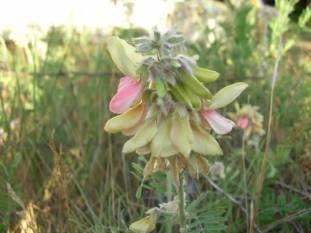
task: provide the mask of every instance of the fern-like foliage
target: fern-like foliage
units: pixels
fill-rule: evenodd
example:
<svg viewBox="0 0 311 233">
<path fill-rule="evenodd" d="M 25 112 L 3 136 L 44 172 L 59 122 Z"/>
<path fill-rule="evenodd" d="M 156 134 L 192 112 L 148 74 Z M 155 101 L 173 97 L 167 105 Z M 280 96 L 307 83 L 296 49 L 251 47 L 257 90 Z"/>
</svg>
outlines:
<svg viewBox="0 0 311 233">
<path fill-rule="evenodd" d="M 227 208 L 220 203 L 210 203 L 206 202 L 206 194 L 202 194 L 194 201 L 188 206 L 187 211 L 189 214 L 189 221 L 188 225 L 189 229 L 189 233 L 218 233 L 225 232 L 227 228 L 226 224 L 226 220 L 227 220 L 225 215 Z"/>
</svg>

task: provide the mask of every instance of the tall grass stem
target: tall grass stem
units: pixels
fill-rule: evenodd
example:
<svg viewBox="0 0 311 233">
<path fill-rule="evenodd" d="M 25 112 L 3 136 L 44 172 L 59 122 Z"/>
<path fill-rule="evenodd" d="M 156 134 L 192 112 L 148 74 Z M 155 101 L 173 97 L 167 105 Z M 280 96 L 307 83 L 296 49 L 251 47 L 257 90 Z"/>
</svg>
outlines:
<svg viewBox="0 0 311 233">
<path fill-rule="evenodd" d="M 268 126 L 267 131 L 266 140 L 263 158 L 261 165 L 260 173 L 259 176 L 257 184 L 256 197 L 256 201 L 258 200 L 262 190 L 266 172 L 268 159 L 269 151 L 271 139 L 272 124 L 273 118 L 273 113 L 274 97 L 276 82 L 278 78 L 279 65 L 281 60 L 282 54 L 283 45 L 282 41 L 282 37 L 281 36 L 278 42 L 278 47 L 276 59 L 274 65 L 272 78 L 271 83 L 270 99 L 269 104 Z"/>
</svg>

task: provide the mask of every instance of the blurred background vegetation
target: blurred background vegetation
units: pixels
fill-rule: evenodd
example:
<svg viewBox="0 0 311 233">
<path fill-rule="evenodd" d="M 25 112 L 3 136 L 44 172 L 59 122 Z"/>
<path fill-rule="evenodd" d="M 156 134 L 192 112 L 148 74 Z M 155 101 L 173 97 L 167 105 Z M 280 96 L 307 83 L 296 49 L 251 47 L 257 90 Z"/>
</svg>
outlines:
<svg viewBox="0 0 311 233">
<path fill-rule="evenodd" d="M 136 198 L 146 160 L 142 157 L 121 155 L 121 148 L 126 138 L 120 135 L 108 135 L 103 130 L 104 123 L 111 117 L 107 106 L 121 75 L 113 64 L 106 50 L 106 39 L 112 34 L 128 39 L 146 34 L 147 30 L 133 26 L 129 28 L 114 28 L 110 33 L 92 29 L 81 30 L 65 26 L 52 26 L 46 31 L 32 25 L 23 40 L 14 37 L 9 29 L 0 33 L 0 232 L 44 233 L 107 232 L 128 232 L 128 224 L 143 215 L 144 211 L 160 202 L 166 201 L 171 194 L 162 173 L 156 174 L 143 184 L 142 198 Z M 189 210 L 197 215 L 191 222 L 191 232 L 246 232 L 245 207 L 256 222 L 255 232 L 311 232 L 311 44 L 310 23 L 305 22 L 311 13 L 306 1 L 292 1 L 294 12 L 275 6 L 271 0 L 267 6 L 258 1 L 213 1 L 193 0 L 189 1 L 176 1 L 174 9 L 167 17 L 168 24 L 184 34 L 189 47 L 188 53 L 199 56 L 198 64 L 220 72 L 221 78 L 210 88 L 215 90 L 234 81 L 243 81 L 249 84 L 248 90 L 239 101 L 240 106 L 247 104 L 258 106 L 259 112 L 264 116 L 263 127 L 267 132 L 271 86 L 275 80 L 271 136 L 265 182 L 260 194 L 256 193 L 256 181 L 262 169 L 261 164 L 264 153 L 265 135 L 261 137 L 256 145 L 243 145 L 243 132 L 236 129 L 232 135 L 220 138 L 225 154 L 222 158 L 210 159 L 211 163 L 223 161 L 225 178 L 212 177 L 208 179 L 188 180 L 188 197 L 192 202 Z M 163 220 L 156 232 L 172 233 L 169 220 Z M 243 173 L 242 154 L 245 155 L 246 169 Z M 256 208 L 250 203 L 257 198 Z M 233 105 L 225 111 L 235 111 Z M 243 206 L 247 201 L 251 206 Z M 114 4 L 122 4 L 121 0 Z"/>
</svg>

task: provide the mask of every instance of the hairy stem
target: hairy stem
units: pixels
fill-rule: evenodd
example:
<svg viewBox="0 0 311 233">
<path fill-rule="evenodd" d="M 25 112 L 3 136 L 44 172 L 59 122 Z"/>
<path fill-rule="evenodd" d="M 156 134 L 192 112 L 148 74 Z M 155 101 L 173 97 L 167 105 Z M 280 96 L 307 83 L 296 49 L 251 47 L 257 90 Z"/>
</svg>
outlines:
<svg viewBox="0 0 311 233">
<path fill-rule="evenodd" d="M 170 173 L 167 174 L 166 186 L 167 192 L 166 190 L 167 194 L 167 198 L 168 202 L 173 200 L 173 187 L 172 178 Z M 172 224 L 173 226 L 171 219 L 168 219 L 168 220 L 165 226 L 165 233 L 172 233 Z"/>
<path fill-rule="evenodd" d="M 187 233 L 186 221 L 185 212 L 185 206 L 184 189 L 184 176 L 181 172 L 179 175 L 179 185 L 178 189 L 179 203 L 179 212 L 180 228 L 180 232 L 183 233 Z"/>
</svg>

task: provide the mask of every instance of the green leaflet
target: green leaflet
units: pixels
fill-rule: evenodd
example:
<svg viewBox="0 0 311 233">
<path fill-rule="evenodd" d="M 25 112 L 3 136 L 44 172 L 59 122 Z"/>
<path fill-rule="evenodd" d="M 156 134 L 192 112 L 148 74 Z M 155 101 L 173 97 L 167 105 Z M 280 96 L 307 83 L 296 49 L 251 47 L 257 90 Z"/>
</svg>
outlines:
<svg viewBox="0 0 311 233">
<path fill-rule="evenodd" d="M 193 151 L 203 155 L 222 155 L 223 153 L 221 148 L 215 138 L 206 131 L 196 126 L 194 126 L 192 127 L 193 131 L 194 139 L 192 147 Z"/>
<path fill-rule="evenodd" d="M 134 151 L 146 145 L 147 144 L 152 140 L 155 135 L 157 131 L 157 128 L 156 121 L 152 119 L 148 120 L 147 119 L 141 128 L 139 128 L 139 129 L 135 135 L 124 144 L 122 152 L 125 153 L 129 153 Z"/>
<path fill-rule="evenodd" d="M 117 67 L 124 75 L 128 75 L 132 78 L 138 78 L 139 76 L 137 72 L 138 68 L 144 57 L 141 55 L 135 52 L 135 48 L 127 43 L 127 42 L 119 38 L 120 37 L 112 36 L 107 42 L 107 48 L 110 54 L 113 61 Z"/>
<path fill-rule="evenodd" d="M 216 81 L 219 77 L 219 73 L 215 71 L 200 67 L 196 66 L 193 68 L 193 72 L 194 76 L 196 76 L 198 80 L 204 83 L 208 83 Z"/>
<path fill-rule="evenodd" d="M 130 109 L 126 112 L 122 114 L 112 118 L 106 122 L 104 129 L 106 131 L 111 133 L 115 133 L 120 132 L 124 130 L 127 130 L 135 126 L 141 119 L 144 113 L 144 104 L 141 103 L 137 105 Z"/>
<path fill-rule="evenodd" d="M 217 109 L 225 106 L 231 103 L 247 88 L 248 84 L 242 82 L 238 82 L 233 84 L 225 87 L 218 91 L 213 97 L 209 106 L 210 109 Z"/>
</svg>

